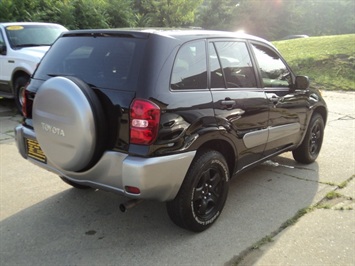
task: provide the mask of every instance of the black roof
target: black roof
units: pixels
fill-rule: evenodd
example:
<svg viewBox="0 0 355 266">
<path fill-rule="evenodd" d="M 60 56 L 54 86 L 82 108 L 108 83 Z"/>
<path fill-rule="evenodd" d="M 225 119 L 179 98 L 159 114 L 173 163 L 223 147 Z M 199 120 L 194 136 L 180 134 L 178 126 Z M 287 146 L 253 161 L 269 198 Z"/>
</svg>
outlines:
<svg viewBox="0 0 355 266">
<path fill-rule="evenodd" d="M 92 36 L 123 36 L 138 38 L 147 38 L 151 35 L 155 35 L 187 41 L 190 40 L 204 38 L 239 38 L 244 39 L 255 40 L 264 42 L 268 42 L 261 38 L 255 36 L 242 33 L 222 31 L 203 30 L 195 29 L 177 29 L 155 28 L 121 28 L 117 29 L 99 29 L 75 30 L 69 31 L 63 34 L 63 36 L 85 36 L 83 35 Z"/>
</svg>

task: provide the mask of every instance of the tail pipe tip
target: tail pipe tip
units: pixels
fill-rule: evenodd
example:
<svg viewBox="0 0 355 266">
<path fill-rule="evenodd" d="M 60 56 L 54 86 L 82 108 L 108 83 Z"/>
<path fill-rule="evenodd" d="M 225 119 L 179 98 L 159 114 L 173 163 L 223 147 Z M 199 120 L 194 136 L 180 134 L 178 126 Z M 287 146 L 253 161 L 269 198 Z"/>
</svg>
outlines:
<svg viewBox="0 0 355 266">
<path fill-rule="evenodd" d="M 132 199 L 130 200 L 129 200 L 121 204 L 120 204 L 119 208 L 121 212 L 126 212 L 127 210 L 132 208 L 136 206 L 142 202 L 144 200 L 140 199 Z"/>
</svg>

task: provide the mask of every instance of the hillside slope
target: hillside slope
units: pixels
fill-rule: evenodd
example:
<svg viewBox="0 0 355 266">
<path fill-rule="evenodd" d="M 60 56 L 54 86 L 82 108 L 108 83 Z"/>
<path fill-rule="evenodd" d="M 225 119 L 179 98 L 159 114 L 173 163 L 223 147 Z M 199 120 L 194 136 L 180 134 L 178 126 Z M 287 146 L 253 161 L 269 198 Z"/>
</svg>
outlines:
<svg viewBox="0 0 355 266">
<path fill-rule="evenodd" d="M 279 50 L 296 74 L 309 76 L 311 80 L 311 85 L 321 89 L 330 90 L 350 90 L 355 91 L 355 34 L 348 35 L 326 36 L 296 39 L 272 42 Z"/>
</svg>

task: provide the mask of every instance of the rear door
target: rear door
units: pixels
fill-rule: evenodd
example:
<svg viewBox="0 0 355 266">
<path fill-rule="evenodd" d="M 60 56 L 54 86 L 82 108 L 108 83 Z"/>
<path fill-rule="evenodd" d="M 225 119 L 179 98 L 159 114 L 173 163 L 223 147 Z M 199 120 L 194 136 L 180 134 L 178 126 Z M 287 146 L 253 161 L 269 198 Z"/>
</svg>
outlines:
<svg viewBox="0 0 355 266">
<path fill-rule="evenodd" d="M 246 42 L 242 40 L 214 40 L 208 42 L 209 58 L 209 70 L 210 80 L 209 84 L 212 94 L 215 113 L 218 124 L 226 129 L 226 135 L 230 137 L 234 143 L 238 151 L 239 156 L 237 159 L 237 170 L 240 170 L 246 166 L 259 160 L 265 148 L 268 136 L 268 122 L 269 102 L 264 91 L 257 82 L 256 75 L 256 71 L 250 55 L 250 51 Z"/>
<path fill-rule="evenodd" d="M 308 98 L 305 91 L 296 91 L 290 90 L 295 78 L 288 66 L 274 49 L 264 44 L 254 42 L 251 46 L 256 59 L 259 72 L 259 76 L 264 90 L 267 97 L 270 111 L 268 124 L 269 132 L 268 141 L 264 155 L 267 156 L 278 152 L 282 150 L 286 150 L 293 145 L 299 143 L 301 136 L 301 132 L 305 130 L 305 124 L 308 105 Z"/>
</svg>

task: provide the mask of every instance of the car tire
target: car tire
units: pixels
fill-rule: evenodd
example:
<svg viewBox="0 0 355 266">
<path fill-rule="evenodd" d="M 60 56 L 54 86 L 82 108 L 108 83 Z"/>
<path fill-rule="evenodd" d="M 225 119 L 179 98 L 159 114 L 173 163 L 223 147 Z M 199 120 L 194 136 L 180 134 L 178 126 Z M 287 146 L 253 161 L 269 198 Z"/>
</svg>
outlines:
<svg viewBox="0 0 355 266">
<path fill-rule="evenodd" d="M 228 192 L 229 170 L 225 159 L 221 153 L 213 150 L 209 150 L 197 155 L 190 167 L 182 185 L 175 199 L 167 203 L 167 211 L 170 218 L 175 224 L 183 228 L 196 232 L 202 232 L 211 226 L 217 219 L 221 213 L 227 197 Z"/>
<path fill-rule="evenodd" d="M 14 97 L 16 106 L 20 114 L 22 114 L 22 108 L 24 100 L 24 93 L 25 87 L 27 83 L 29 80 L 29 76 L 23 75 L 17 78 L 16 79 L 14 83 Z"/>
<path fill-rule="evenodd" d="M 298 162 L 302 163 L 307 164 L 313 163 L 317 158 L 320 152 L 323 140 L 324 134 L 324 121 L 321 115 L 316 112 L 312 117 L 305 136 L 303 141 L 300 146 L 296 149 L 292 151 L 294 159 Z"/>
</svg>

